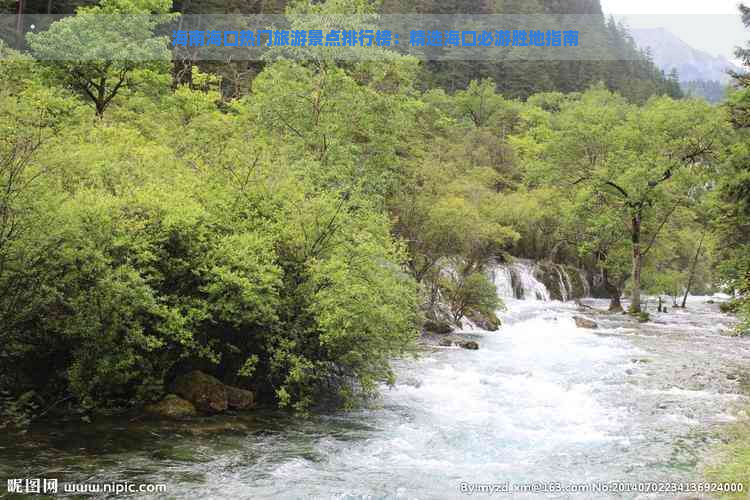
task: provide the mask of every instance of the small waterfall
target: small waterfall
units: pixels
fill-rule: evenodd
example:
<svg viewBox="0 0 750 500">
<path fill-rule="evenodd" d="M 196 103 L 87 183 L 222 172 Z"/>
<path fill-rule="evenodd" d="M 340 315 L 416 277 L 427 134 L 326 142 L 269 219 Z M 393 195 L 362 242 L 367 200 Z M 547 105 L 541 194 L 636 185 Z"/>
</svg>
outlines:
<svg viewBox="0 0 750 500">
<path fill-rule="evenodd" d="M 535 264 L 530 261 L 518 260 L 510 264 L 501 264 L 492 268 L 491 273 L 491 277 L 496 286 L 499 297 L 509 299 L 534 300 L 550 300 L 550 295 L 545 285 L 538 280 L 535 274 Z"/>
<path fill-rule="evenodd" d="M 583 270 L 579 269 L 578 272 L 579 278 L 582 284 L 584 297 L 590 297 L 591 295 L 591 290 L 586 274 Z"/>
<path fill-rule="evenodd" d="M 496 286 L 498 297 L 506 299 L 533 300 L 547 301 L 552 300 L 568 301 L 583 296 L 589 296 L 590 288 L 584 272 L 573 268 L 569 270 L 563 265 L 546 262 L 539 263 L 528 260 L 516 259 L 510 264 L 499 264 L 490 269 L 490 277 Z"/>
<path fill-rule="evenodd" d="M 535 266 L 522 263 L 514 264 L 514 266 L 517 270 L 520 287 L 522 291 L 522 296 L 518 298 L 529 300 L 537 300 L 550 301 L 550 294 L 546 286 L 537 279 L 535 273 Z"/>
<path fill-rule="evenodd" d="M 510 267 L 503 265 L 498 265 L 500 266 L 493 267 L 491 271 L 491 277 L 496 287 L 498 296 L 502 298 L 515 298 L 513 286 L 513 280 Z"/>
<path fill-rule="evenodd" d="M 567 301 L 570 295 L 572 295 L 573 289 L 571 284 L 570 279 L 564 266 L 556 266 L 555 269 L 558 275 L 561 299 L 563 302 Z"/>
</svg>

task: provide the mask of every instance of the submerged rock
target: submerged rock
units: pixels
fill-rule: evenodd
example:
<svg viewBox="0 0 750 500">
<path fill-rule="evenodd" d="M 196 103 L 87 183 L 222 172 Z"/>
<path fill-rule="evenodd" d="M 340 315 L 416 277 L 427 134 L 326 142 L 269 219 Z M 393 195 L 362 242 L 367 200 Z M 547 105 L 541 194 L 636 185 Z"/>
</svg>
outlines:
<svg viewBox="0 0 750 500">
<path fill-rule="evenodd" d="M 471 350 L 477 350 L 479 349 L 479 345 L 476 341 L 467 340 L 465 341 L 459 342 L 458 344 L 461 348 Z"/>
<path fill-rule="evenodd" d="M 144 406 L 145 412 L 158 417 L 174 419 L 178 420 L 188 418 L 196 415 L 197 411 L 195 407 L 192 403 L 173 394 L 168 394 L 162 401 Z"/>
<path fill-rule="evenodd" d="M 470 350 L 478 350 L 479 346 L 478 342 L 459 337 L 447 337 L 439 340 L 439 345 L 443 347 L 450 347 L 455 346 Z"/>
<path fill-rule="evenodd" d="M 152 457 L 158 460 L 173 460 L 185 462 L 193 462 L 208 461 L 204 458 L 201 460 L 196 454 L 195 449 L 188 447 L 163 447 L 153 452 Z"/>
<path fill-rule="evenodd" d="M 590 319 L 578 316 L 574 316 L 573 318 L 577 327 L 580 328 L 594 329 L 598 328 L 597 323 Z"/>
<path fill-rule="evenodd" d="M 229 407 L 227 386 L 214 377 L 197 370 L 196 370 L 176 378 L 172 385 L 172 391 L 192 403 L 199 410 L 210 413 L 220 412 L 224 411 Z"/>
</svg>

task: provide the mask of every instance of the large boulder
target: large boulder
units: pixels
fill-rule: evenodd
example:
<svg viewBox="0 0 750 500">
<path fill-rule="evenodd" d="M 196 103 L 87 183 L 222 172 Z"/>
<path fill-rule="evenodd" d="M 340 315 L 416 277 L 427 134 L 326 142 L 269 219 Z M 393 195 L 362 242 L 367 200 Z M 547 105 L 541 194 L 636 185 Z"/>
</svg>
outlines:
<svg viewBox="0 0 750 500">
<path fill-rule="evenodd" d="M 577 327 L 581 328 L 594 329 L 598 328 L 597 323 L 590 319 L 578 316 L 574 316 L 573 318 Z"/>
<path fill-rule="evenodd" d="M 427 320 L 423 325 L 423 329 L 428 332 L 439 334 L 449 334 L 453 331 L 453 327 L 448 321 L 442 320 Z"/>
<path fill-rule="evenodd" d="M 254 395 L 251 391 L 231 386 L 226 386 L 229 408 L 240 410 L 243 410 L 251 408 L 255 405 Z"/>
<path fill-rule="evenodd" d="M 225 411 L 229 405 L 228 401 L 229 397 L 227 387 L 220 381 L 214 377 L 197 370 L 195 370 L 176 378 L 172 385 L 171 390 L 183 398 L 191 402 L 198 410 L 209 413 L 213 413 Z"/>
<path fill-rule="evenodd" d="M 188 418 L 196 415 L 197 411 L 195 407 L 192 403 L 173 394 L 168 394 L 163 400 L 156 403 L 150 404 L 144 407 L 145 412 L 152 415 L 160 417 L 178 420 Z"/>
</svg>

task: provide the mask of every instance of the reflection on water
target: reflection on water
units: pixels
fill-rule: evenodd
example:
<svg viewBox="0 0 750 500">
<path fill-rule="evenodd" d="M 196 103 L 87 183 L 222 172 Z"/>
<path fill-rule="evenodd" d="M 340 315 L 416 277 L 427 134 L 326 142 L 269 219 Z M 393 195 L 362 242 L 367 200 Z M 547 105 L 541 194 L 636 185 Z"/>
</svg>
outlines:
<svg viewBox="0 0 750 500">
<path fill-rule="evenodd" d="M 460 481 L 484 483 L 543 481 L 584 482 L 607 480 L 699 480 L 696 466 L 719 437 L 724 423 L 735 420 L 747 401 L 741 394 L 742 371 L 750 359 L 750 340 L 726 337 L 722 332 L 731 327 L 730 319 L 696 297 L 685 312 L 654 314 L 654 322 L 642 325 L 623 315 L 595 316 L 600 328 L 595 331 L 576 328 L 573 318 L 575 306 L 556 302 L 511 301 L 501 331 L 477 335 L 481 350 L 433 349 L 419 360 L 398 362 L 399 382 L 371 409 L 301 418 L 273 412 L 206 418 L 189 424 L 121 418 L 33 429 L 22 442 L 0 438 L 0 477 L 53 477 L 68 481 L 130 481 L 168 484 L 169 498 L 223 498 L 457 498 Z M 606 302 L 587 301 L 604 309 Z"/>
</svg>

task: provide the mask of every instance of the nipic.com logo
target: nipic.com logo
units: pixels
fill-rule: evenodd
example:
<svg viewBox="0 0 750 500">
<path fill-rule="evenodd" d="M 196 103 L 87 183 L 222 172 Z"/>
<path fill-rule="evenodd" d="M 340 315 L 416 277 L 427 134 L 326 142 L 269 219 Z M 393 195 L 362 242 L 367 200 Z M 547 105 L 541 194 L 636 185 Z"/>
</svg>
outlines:
<svg viewBox="0 0 750 500">
<path fill-rule="evenodd" d="M 58 493 L 58 479 L 38 478 L 28 478 L 24 479 L 7 479 L 7 493 L 26 494 L 54 494 Z"/>
<path fill-rule="evenodd" d="M 61 493 L 84 494 L 104 493 L 115 494 L 154 493 L 166 493 L 166 484 L 155 484 L 147 483 L 139 484 L 123 481 L 124 482 L 88 483 L 61 482 L 57 479 L 51 478 L 25 478 L 21 479 L 7 479 L 7 493 L 12 494 L 54 494 Z"/>
</svg>

